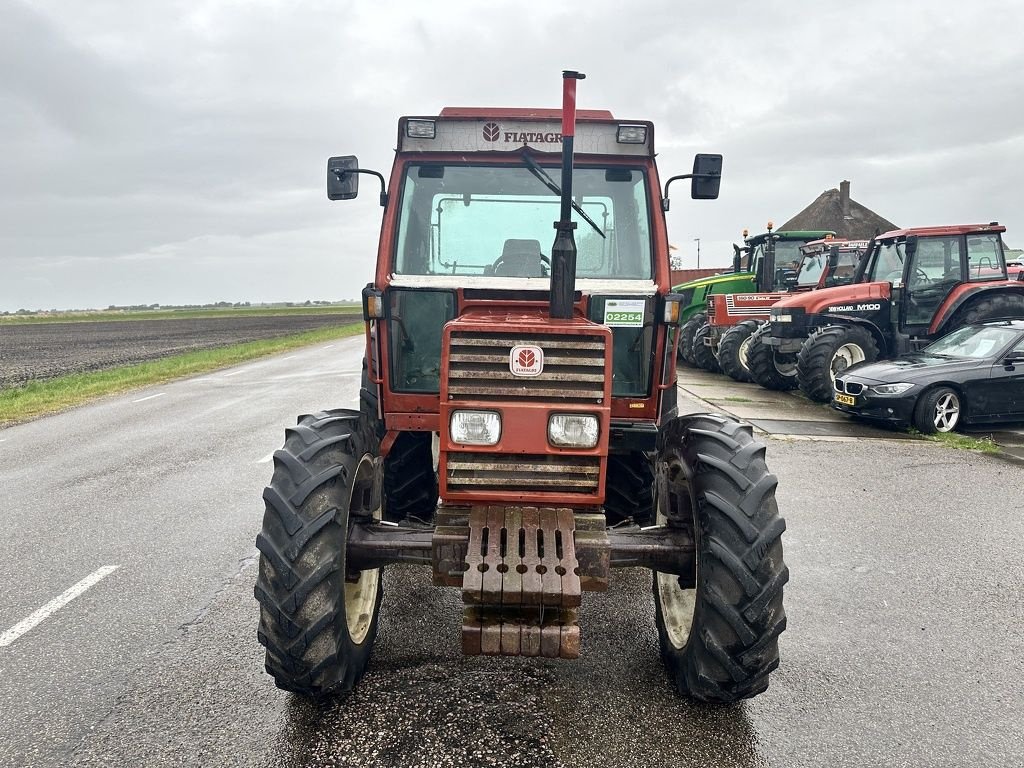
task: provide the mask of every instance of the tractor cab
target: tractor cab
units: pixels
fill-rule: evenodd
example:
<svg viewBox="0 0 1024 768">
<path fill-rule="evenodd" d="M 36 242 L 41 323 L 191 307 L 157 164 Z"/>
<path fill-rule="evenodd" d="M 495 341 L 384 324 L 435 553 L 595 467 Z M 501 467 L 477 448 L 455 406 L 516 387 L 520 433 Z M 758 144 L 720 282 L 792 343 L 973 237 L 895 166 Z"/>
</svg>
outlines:
<svg viewBox="0 0 1024 768">
<path fill-rule="evenodd" d="M 868 241 L 837 239 L 831 236 L 806 243 L 800 247 L 801 259 L 797 275 L 791 281 L 787 280 L 787 287 L 792 291 L 806 291 L 849 284 L 854 281 L 858 265 L 867 248 Z"/>
</svg>

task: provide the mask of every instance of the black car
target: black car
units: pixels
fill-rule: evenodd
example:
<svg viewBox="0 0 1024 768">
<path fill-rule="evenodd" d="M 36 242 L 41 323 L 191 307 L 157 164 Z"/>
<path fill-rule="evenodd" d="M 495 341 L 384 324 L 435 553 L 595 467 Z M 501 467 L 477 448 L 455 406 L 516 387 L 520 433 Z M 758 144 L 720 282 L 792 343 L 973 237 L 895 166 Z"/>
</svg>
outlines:
<svg viewBox="0 0 1024 768">
<path fill-rule="evenodd" d="M 832 407 L 857 417 L 913 426 L 922 433 L 949 432 L 964 424 L 999 421 L 1024 421 L 1024 320 L 1005 320 L 965 326 L 937 340 L 918 352 L 889 360 L 852 366 L 835 379 Z"/>
</svg>

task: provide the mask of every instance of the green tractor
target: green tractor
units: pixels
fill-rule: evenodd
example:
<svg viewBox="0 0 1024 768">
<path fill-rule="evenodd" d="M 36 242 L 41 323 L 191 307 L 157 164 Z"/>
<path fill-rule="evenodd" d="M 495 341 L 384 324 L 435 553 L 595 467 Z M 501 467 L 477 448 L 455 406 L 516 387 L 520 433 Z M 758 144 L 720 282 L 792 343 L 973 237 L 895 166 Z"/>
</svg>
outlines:
<svg viewBox="0 0 1024 768">
<path fill-rule="evenodd" d="M 830 230 L 793 230 L 773 232 L 773 223 L 768 221 L 767 232 L 749 237 L 746 229 L 743 233 L 745 246 L 734 245 L 734 255 L 731 271 L 721 274 L 690 281 L 673 287 L 673 292 L 682 295 L 682 326 L 679 331 L 678 356 L 680 361 L 695 365 L 693 340 L 698 329 L 707 322 L 706 309 L 708 296 L 712 294 L 738 294 L 786 290 L 786 278 L 795 275 L 801 257 L 800 246 L 836 233 Z"/>
</svg>

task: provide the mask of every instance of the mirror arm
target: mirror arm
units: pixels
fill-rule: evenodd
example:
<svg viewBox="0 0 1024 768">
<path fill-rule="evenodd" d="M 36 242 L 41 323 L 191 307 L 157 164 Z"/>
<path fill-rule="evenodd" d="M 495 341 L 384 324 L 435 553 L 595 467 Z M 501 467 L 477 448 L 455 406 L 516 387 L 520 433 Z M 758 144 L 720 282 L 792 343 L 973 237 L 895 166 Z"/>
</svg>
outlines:
<svg viewBox="0 0 1024 768">
<path fill-rule="evenodd" d="M 361 173 L 375 176 L 379 179 L 381 188 L 380 197 L 380 203 L 381 207 L 386 207 L 388 200 L 388 196 L 386 190 L 386 183 L 383 175 L 379 172 L 373 170 L 356 168 L 348 170 L 344 169 L 333 169 L 333 172 L 339 182 L 344 181 L 345 176 L 349 173 Z"/>
<path fill-rule="evenodd" d="M 670 178 L 665 183 L 663 196 L 661 202 L 662 210 L 666 212 L 670 210 L 670 203 L 668 195 L 668 190 L 671 183 L 678 180 L 699 178 L 700 179 L 709 179 L 722 177 L 720 173 L 701 174 L 695 174 L 691 173 L 689 174 L 677 175 Z"/>
</svg>

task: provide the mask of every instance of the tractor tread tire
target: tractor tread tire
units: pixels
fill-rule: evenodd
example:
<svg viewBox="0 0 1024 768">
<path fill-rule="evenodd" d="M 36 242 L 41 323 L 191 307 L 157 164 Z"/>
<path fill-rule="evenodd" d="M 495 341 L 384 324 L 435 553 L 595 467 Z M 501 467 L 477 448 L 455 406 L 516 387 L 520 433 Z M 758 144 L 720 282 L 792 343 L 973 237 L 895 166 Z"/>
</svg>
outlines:
<svg viewBox="0 0 1024 768">
<path fill-rule="evenodd" d="M 431 432 L 401 432 L 385 458 L 383 479 L 384 519 L 394 522 L 401 522 L 410 518 L 422 522 L 431 522 L 435 516 L 438 498 L 438 478 L 433 466 L 432 437 Z"/>
<path fill-rule="evenodd" d="M 752 335 L 748 352 L 748 364 L 752 381 L 767 389 L 777 391 L 788 391 L 798 388 L 797 376 L 787 376 L 779 372 L 775 363 L 775 350 L 763 341 L 764 337 L 770 335 L 771 325 L 764 321 Z"/>
<path fill-rule="evenodd" d="M 676 474 L 677 510 L 696 518 L 697 578 L 693 618 L 685 644 L 678 648 L 670 638 L 663 613 L 657 573 L 654 585 L 657 623 L 662 657 L 680 693 L 702 702 L 729 704 L 765 691 L 770 673 L 779 666 L 778 637 L 787 625 L 782 592 L 790 574 L 783 560 L 782 535 L 786 527 L 775 500 L 777 480 L 765 463 L 765 445 L 754 437 L 752 427 L 719 414 L 698 414 L 671 420 L 658 434 L 658 463 L 665 461 L 666 476 L 671 477 L 673 464 L 681 464 L 682 472 Z"/>
<path fill-rule="evenodd" d="M 759 320 L 744 320 L 725 331 L 720 340 L 718 354 L 718 362 L 722 372 L 734 380 L 741 383 L 752 382 L 751 373 L 742 364 L 739 354 L 741 346 L 749 339 L 761 324 Z"/>
<path fill-rule="evenodd" d="M 287 429 L 284 447 L 275 453 L 273 478 L 263 494 L 266 505 L 262 528 L 255 542 L 261 556 L 254 592 L 261 609 L 257 637 L 266 650 L 265 667 L 280 688 L 313 698 L 348 693 L 365 673 L 376 633 L 381 590 L 379 581 L 367 632 L 360 643 L 352 642 L 345 613 L 345 544 L 347 540 L 351 481 L 364 454 L 376 452 L 376 440 L 368 420 L 360 412 L 338 409 L 300 417 L 297 426 Z"/>
<path fill-rule="evenodd" d="M 944 326 L 943 333 L 951 331 L 961 326 L 993 319 L 1019 319 L 1024 318 L 1024 291 L 1006 292 L 988 296 L 982 296 L 970 302 L 956 311 L 949 323 Z"/>
<path fill-rule="evenodd" d="M 692 339 L 692 354 L 694 364 L 699 368 L 711 373 L 718 373 L 720 370 L 718 362 L 711 347 L 704 343 L 704 339 L 710 335 L 710 325 L 705 321 L 696 331 Z"/>
<path fill-rule="evenodd" d="M 698 313 L 684 322 L 680 329 L 679 333 L 678 358 L 682 361 L 692 366 L 696 365 L 693 356 L 693 339 L 694 335 L 700 326 L 706 322 L 706 315 L 703 313 Z"/>
<path fill-rule="evenodd" d="M 613 525 L 630 520 L 640 526 L 654 524 L 654 467 L 647 455 L 639 451 L 629 453 L 609 455 L 606 476 L 606 495 L 604 505 L 606 518 L 609 525 Z"/>
<path fill-rule="evenodd" d="M 832 399 L 833 387 L 831 368 L 835 355 L 839 348 L 849 343 L 858 344 L 865 356 L 864 362 L 873 362 L 879 358 L 879 348 L 873 335 L 867 329 L 854 325 L 842 325 L 826 326 L 812 333 L 804 342 L 798 356 L 797 374 L 800 390 L 811 400 L 817 402 L 828 402 Z"/>
</svg>

